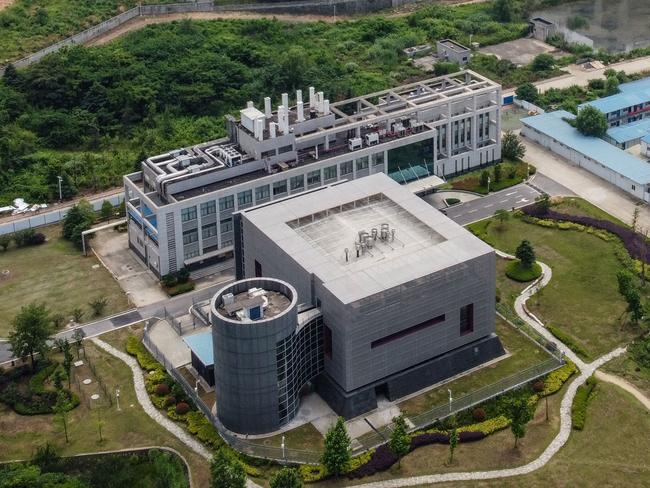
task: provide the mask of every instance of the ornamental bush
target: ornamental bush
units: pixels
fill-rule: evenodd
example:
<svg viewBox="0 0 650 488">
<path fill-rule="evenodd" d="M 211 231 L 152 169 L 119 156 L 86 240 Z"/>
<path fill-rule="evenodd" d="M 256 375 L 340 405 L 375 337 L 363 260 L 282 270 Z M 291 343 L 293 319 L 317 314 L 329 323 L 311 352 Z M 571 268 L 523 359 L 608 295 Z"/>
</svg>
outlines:
<svg viewBox="0 0 650 488">
<path fill-rule="evenodd" d="M 473 419 L 477 422 L 483 422 L 486 418 L 486 413 L 484 409 L 480 407 L 473 409 L 472 415 Z"/>
<path fill-rule="evenodd" d="M 583 430 L 586 420 L 587 406 L 593 395 L 597 382 L 593 376 L 592 376 L 587 379 L 585 384 L 580 386 L 577 390 L 571 412 L 572 416 L 572 425 L 575 430 Z"/>
<path fill-rule="evenodd" d="M 543 392 L 545 388 L 545 382 L 542 380 L 538 380 L 534 382 L 532 386 L 534 391 L 538 393 Z"/>
<path fill-rule="evenodd" d="M 179 415 L 183 415 L 187 414 L 190 410 L 190 406 L 186 403 L 185 402 L 181 402 L 177 404 L 176 403 L 175 412 L 175 413 Z"/>
<path fill-rule="evenodd" d="M 155 394 L 159 396 L 165 396 L 169 394 L 170 392 L 169 386 L 165 383 L 161 383 L 156 386 L 155 390 Z"/>
<path fill-rule="evenodd" d="M 168 396 L 167 398 L 166 396 L 164 403 L 164 407 L 167 408 L 172 406 L 176 404 L 176 398 L 173 396 Z"/>
<path fill-rule="evenodd" d="M 563 385 L 573 374 L 577 372 L 577 368 L 573 362 L 567 361 L 565 365 L 547 375 L 545 382 L 545 387 L 540 396 L 547 396 L 552 394 L 561 389 Z"/>
</svg>

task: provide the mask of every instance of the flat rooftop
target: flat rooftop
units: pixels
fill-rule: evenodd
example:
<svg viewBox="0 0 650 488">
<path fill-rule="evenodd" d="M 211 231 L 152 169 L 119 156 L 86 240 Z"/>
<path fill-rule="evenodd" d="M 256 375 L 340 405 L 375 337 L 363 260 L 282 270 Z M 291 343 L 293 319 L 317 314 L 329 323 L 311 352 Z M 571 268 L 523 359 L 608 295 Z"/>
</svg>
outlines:
<svg viewBox="0 0 650 488">
<path fill-rule="evenodd" d="M 624 143 L 639 139 L 650 133 L 650 118 L 646 118 L 641 120 L 608 129 L 607 135 L 619 143 Z"/>
<path fill-rule="evenodd" d="M 553 138 L 564 145 L 581 153 L 589 158 L 637 183 L 644 184 L 650 183 L 650 163 L 641 160 L 599 138 L 585 136 L 563 119 L 572 119 L 576 117 L 569 112 L 561 110 L 521 119 L 521 123 Z"/>
<path fill-rule="evenodd" d="M 380 173 L 359 179 L 328 186 L 242 212 L 244 217 L 263 232 L 307 271 L 315 274 L 325 287 L 345 303 L 357 301 L 476 257 L 494 252 L 492 248 L 384 174 Z M 358 252 L 359 233 L 364 231 L 369 235 L 363 240 L 371 244 Z M 387 232 L 382 235 L 382 224 Z"/>
<path fill-rule="evenodd" d="M 233 320 L 239 320 L 243 323 L 247 323 L 254 322 L 254 320 L 242 320 L 236 313 L 245 308 L 259 306 L 263 306 L 264 312 L 261 320 L 273 318 L 286 310 L 291 305 L 291 300 L 281 292 L 259 289 L 259 292 L 251 296 L 248 291 L 242 292 L 235 295 L 232 303 L 224 306 L 223 297 L 221 303 L 217 308 L 217 312 L 224 317 Z"/>
<path fill-rule="evenodd" d="M 631 106 L 643 104 L 650 101 L 650 77 L 627 83 L 621 84 L 619 87 L 620 93 L 581 104 L 579 108 L 590 106 L 597 108 L 604 113 L 608 113 L 624 109 Z"/>
<path fill-rule="evenodd" d="M 184 337 L 183 340 L 195 355 L 206 367 L 214 364 L 214 354 L 212 333 L 208 331 L 209 332 L 205 332 Z"/>
<path fill-rule="evenodd" d="M 438 41 L 439 44 L 456 52 L 461 53 L 467 51 L 469 51 L 469 48 L 453 40 L 449 39 L 446 39 Z"/>
</svg>

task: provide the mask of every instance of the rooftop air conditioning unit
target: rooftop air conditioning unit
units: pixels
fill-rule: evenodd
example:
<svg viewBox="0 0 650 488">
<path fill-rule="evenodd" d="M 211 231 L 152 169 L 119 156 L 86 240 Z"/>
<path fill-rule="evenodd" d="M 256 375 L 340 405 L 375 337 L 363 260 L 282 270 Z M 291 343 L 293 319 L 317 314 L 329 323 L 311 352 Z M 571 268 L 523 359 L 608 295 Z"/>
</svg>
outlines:
<svg viewBox="0 0 650 488">
<path fill-rule="evenodd" d="M 234 295 L 231 293 L 227 293 L 222 296 L 223 304 L 225 306 L 230 305 L 234 303 Z"/>
<path fill-rule="evenodd" d="M 348 146 L 350 151 L 354 151 L 362 148 L 362 139 L 360 138 L 353 138 L 348 140 Z"/>
</svg>

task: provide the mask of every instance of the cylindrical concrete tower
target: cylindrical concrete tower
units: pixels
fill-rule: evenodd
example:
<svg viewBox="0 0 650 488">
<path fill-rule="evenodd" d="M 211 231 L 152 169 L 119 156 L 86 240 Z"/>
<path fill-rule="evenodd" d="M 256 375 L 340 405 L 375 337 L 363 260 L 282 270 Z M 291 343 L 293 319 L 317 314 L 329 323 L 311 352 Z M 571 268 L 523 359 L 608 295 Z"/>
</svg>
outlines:
<svg viewBox="0 0 650 488">
<path fill-rule="evenodd" d="M 297 325 L 297 293 L 294 287 L 283 281 L 270 278 L 254 278 L 238 281 L 223 288 L 212 299 L 210 313 L 213 334 L 216 405 L 217 415 L 221 423 L 228 429 L 237 433 L 256 434 L 275 431 L 293 416 L 298 403 L 297 393 L 288 395 L 287 376 L 292 374 L 287 365 L 291 363 L 292 347 Z"/>
</svg>

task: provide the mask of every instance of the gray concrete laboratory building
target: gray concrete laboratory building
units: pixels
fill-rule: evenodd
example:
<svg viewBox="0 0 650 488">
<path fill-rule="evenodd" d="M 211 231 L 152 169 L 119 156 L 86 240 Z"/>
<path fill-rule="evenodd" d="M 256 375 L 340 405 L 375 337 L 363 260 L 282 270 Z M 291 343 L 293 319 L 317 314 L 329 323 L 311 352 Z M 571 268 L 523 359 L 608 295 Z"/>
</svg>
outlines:
<svg viewBox="0 0 650 488">
<path fill-rule="evenodd" d="M 291 420 L 299 407 L 301 391 L 308 386 L 315 389 L 338 414 L 351 418 L 376 408 L 379 396 L 394 400 L 477 366 L 505 353 L 495 331 L 495 254 L 493 249 L 383 173 L 328 185 L 239 212 L 234 215 L 235 258 L 238 281 L 220 290 L 212 300 L 211 313 L 214 346 L 217 417 L 227 428 L 240 433 L 272 432 Z"/>
</svg>

